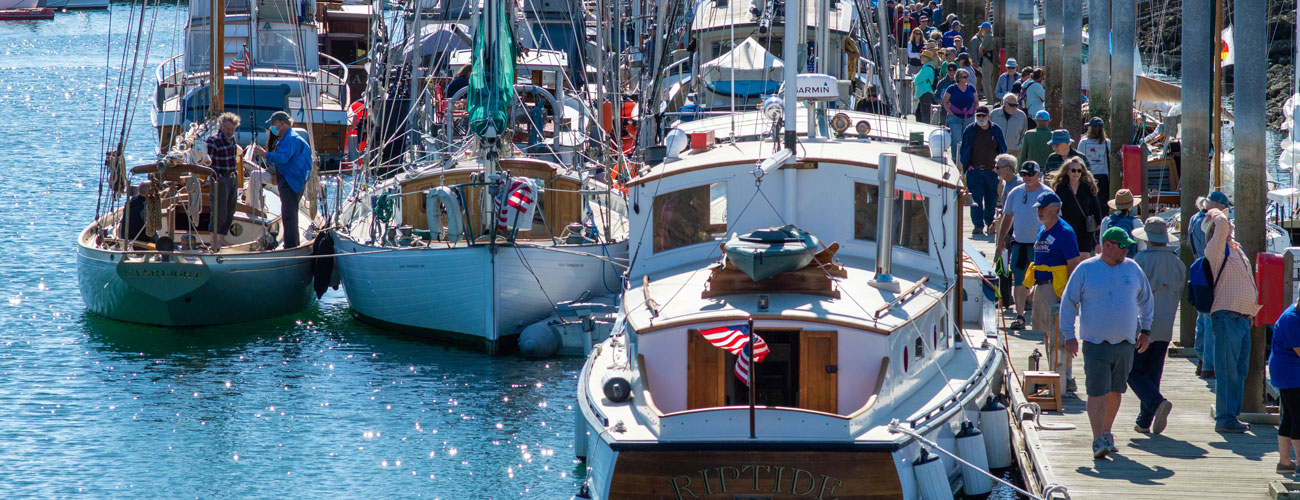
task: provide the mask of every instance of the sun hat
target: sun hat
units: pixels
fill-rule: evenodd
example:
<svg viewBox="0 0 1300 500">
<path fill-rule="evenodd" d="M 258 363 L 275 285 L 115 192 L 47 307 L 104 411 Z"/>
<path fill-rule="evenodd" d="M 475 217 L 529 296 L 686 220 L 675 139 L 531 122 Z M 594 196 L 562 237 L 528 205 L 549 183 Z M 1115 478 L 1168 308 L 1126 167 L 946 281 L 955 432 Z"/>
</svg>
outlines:
<svg viewBox="0 0 1300 500">
<path fill-rule="evenodd" d="M 1045 190 L 1044 192 L 1039 194 L 1035 204 L 1035 208 L 1041 208 L 1056 205 L 1058 206 L 1062 204 L 1060 197 L 1054 192 L 1050 190 Z"/>
<path fill-rule="evenodd" d="M 1034 118 L 1037 121 L 1050 121 L 1050 115 L 1048 111 L 1044 110 L 1040 110 L 1035 113 Z"/>
<path fill-rule="evenodd" d="M 1144 223 L 1144 226 L 1133 230 L 1132 235 L 1134 238 L 1153 243 L 1174 243 L 1178 242 L 1178 238 L 1169 234 L 1167 221 L 1157 216 L 1149 217 Z"/>
<path fill-rule="evenodd" d="M 926 49 L 928 50 L 923 50 L 920 55 L 922 57 L 929 58 L 927 59 L 933 60 L 935 57 L 935 51 L 931 50 Z"/>
<path fill-rule="evenodd" d="M 1115 198 L 1107 202 L 1107 204 L 1111 209 L 1120 210 L 1127 210 L 1132 208 L 1137 203 L 1141 203 L 1141 198 L 1133 195 L 1131 191 L 1127 189 L 1121 189 L 1116 192 Z"/>
<path fill-rule="evenodd" d="M 1047 145 L 1068 144 L 1072 142 L 1069 132 L 1070 131 L 1063 129 L 1052 130 L 1051 137 Z"/>
<path fill-rule="evenodd" d="M 1113 242 L 1117 244 L 1122 248 L 1128 248 L 1136 243 L 1123 228 L 1117 227 L 1113 227 L 1106 230 L 1103 234 L 1101 240 L 1103 242 Z"/>
</svg>

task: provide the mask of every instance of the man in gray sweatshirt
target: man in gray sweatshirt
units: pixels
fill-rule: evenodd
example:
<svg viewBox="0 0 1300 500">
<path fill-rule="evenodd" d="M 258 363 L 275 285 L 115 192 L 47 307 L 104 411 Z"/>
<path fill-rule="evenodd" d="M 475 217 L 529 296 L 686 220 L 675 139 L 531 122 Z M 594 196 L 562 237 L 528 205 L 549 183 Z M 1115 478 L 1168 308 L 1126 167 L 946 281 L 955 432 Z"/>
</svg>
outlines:
<svg viewBox="0 0 1300 500">
<path fill-rule="evenodd" d="M 1119 408 L 1136 352 L 1145 352 L 1149 345 L 1154 309 L 1154 301 L 1149 283 L 1143 271 L 1135 261 L 1127 258 L 1127 248 L 1137 243 L 1121 228 L 1111 228 L 1102 235 L 1102 251 L 1100 255 L 1087 259 L 1077 266 L 1067 282 L 1060 304 L 1060 330 L 1066 341 L 1066 348 L 1072 357 L 1080 350 L 1079 339 L 1083 341 L 1085 384 L 1088 397 L 1086 407 L 1094 439 L 1092 445 L 1094 457 L 1099 458 L 1118 451 L 1111 430 Z M 1076 317 L 1079 321 L 1077 340 L 1075 324 Z"/>
</svg>

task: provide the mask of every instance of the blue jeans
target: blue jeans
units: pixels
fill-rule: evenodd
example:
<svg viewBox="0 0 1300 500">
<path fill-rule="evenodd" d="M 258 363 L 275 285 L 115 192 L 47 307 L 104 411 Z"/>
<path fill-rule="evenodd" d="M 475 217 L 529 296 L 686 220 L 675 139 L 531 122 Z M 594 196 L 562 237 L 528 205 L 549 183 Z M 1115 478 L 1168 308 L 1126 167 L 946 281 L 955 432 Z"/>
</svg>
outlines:
<svg viewBox="0 0 1300 500">
<path fill-rule="evenodd" d="M 1244 395 L 1244 383 L 1248 370 L 1251 340 L 1250 335 L 1250 318 L 1232 311 L 1222 310 L 1211 313 L 1214 334 L 1216 378 L 1215 388 L 1216 402 L 1216 426 L 1229 426 L 1236 425 L 1237 417 L 1241 412 L 1242 402 Z"/>
<path fill-rule="evenodd" d="M 965 128 L 974 121 L 974 117 L 963 118 L 949 112 L 946 120 L 951 136 L 951 142 L 952 156 L 955 163 L 961 165 L 960 154 L 960 144 Z"/>
<path fill-rule="evenodd" d="M 984 170 L 976 168 L 966 169 L 966 182 L 973 202 L 970 209 L 971 219 L 975 230 L 980 231 L 986 226 L 992 225 L 997 208 L 999 178 L 993 170 Z"/>
<path fill-rule="evenodd" d="M 1160 392 L 1160 385 L 1169 342 L 1164 341 L 1150 343 L 1145 352 L 1135 353 L 1132 367 L 1127 378 L 1128 385 L 1140 401 L 1140 409 L 1136 421 L 1137 425 L 1144 428 L 1151 427 L 1155 412 L 1159 406 L 1165 399 Z"/>
<path fill-rule="evenodd" d="M 1214 344 L 1213 328 L 1210 313 L 1202 313 L 1198 311 L 1197 314 L 1195 334 L 1195 344 L 1194 349 L 1198 357 L 1201 361 L 1201 366 L 1202 370 L 1214 371 L 1215 364 L 1214 359 Z"/>
</svg>

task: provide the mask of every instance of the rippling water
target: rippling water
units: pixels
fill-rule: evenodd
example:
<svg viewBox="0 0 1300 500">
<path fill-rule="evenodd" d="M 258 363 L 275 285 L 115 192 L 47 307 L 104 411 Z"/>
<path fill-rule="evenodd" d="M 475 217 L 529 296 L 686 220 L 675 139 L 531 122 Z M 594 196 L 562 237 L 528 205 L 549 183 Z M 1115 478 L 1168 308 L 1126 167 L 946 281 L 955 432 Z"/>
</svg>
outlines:
<svg viewBox="0 0 1300 500">
<path fill-rule="evenodd" d="M 111 12 L 59 13 L 53 21 L 0 22 L 0 219 L 0 349 L 0 489 L 4 497 L 107 497 L 568 498 L 581 471 L 572 451 L 572 400 L 580 359 L 535 362 L 486 356 L 441 347 L 366 327 L 349 316 L 343 294 L 332 290 L 319 304 L 296 316 L 229 327 L 176 330 L 125 324 L 86 314 L 77 288 L 74 237 L 94 217 L 104 108 L 106 51 L 120 56 L 131 5 L 115 4 Z M 145 85 L 127 149 L 133 161 L 150 157 L 155 144 L 147 109 L 155 65 L 176 53 L 185 7 L 161 6 L 145 12 L 154 26 Z"/>
</svg>

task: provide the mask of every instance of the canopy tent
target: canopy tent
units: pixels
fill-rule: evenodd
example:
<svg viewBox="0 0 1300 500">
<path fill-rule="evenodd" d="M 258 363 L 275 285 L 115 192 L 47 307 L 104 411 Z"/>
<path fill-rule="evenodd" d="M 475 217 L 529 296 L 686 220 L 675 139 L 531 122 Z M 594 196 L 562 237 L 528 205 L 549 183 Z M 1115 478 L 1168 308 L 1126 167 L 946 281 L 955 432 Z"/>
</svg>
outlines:
<svg viewBox="0 0 1300 500">
<path fill-rule="evenodd" d="M 750 97 L 777 92 L 782 80 L 784 64 L 781 60 L 769 52 L 753 38 L 747 38 L 730 51 L 711 61 L 704 63 L 701 67 L 701 76 L 706 86 L 715 93 L 740 97 Z M 732 83 L 734 70 L 734 89 Z"/>
</svg>

